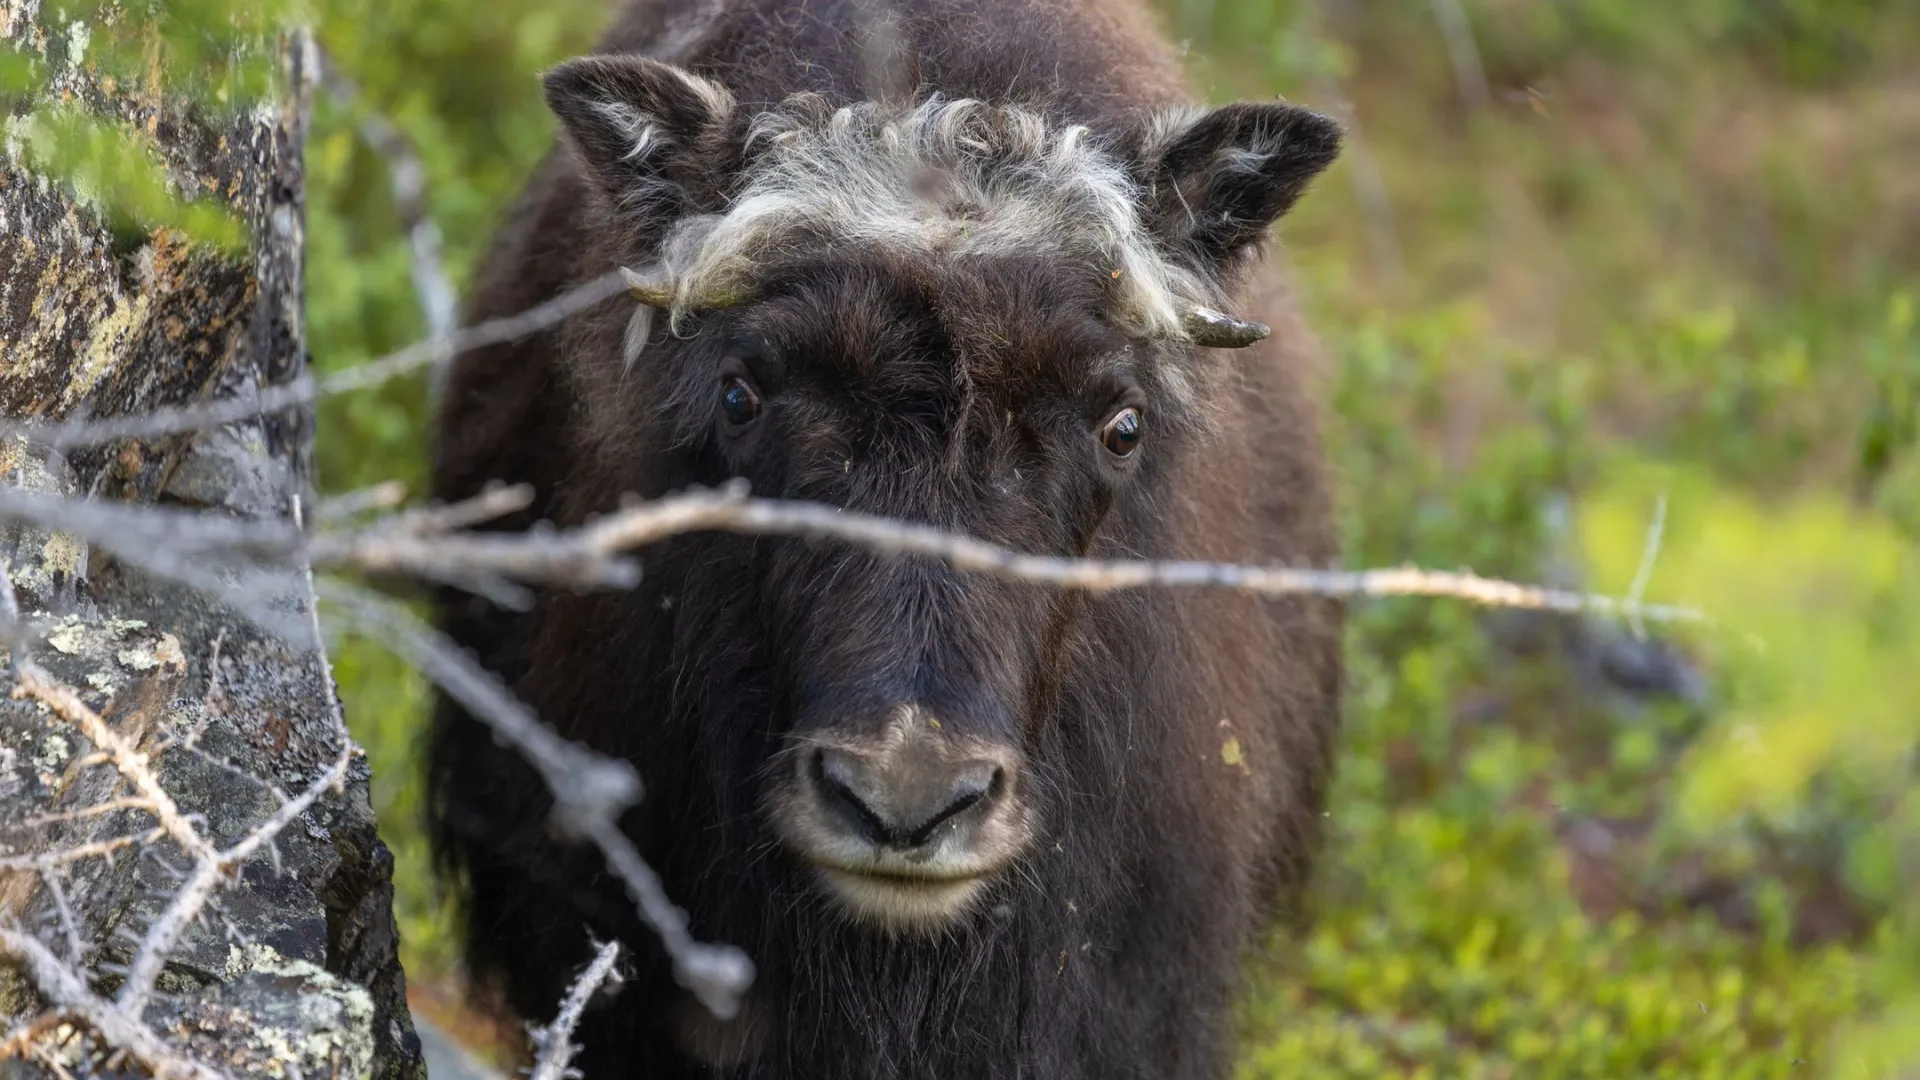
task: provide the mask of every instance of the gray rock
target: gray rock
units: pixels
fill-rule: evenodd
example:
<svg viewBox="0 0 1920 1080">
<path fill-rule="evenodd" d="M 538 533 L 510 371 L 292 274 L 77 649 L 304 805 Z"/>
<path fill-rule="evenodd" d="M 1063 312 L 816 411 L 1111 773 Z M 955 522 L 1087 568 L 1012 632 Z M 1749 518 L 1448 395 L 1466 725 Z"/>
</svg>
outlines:
<svg viewBox="0 0 1920 1080">
<path fill-rule="evenodd" d="M 5 19 L 0 31 L 53 75 L 51 94 L 152 134 L 172 183 L 182 192 L 221 192 L 248 227 L 252 251 L 239 259 L 156 230 L 130 245 L 58 184 L 27 174 L 10 154 L 0 171 L 0 419 L 110 417 L 249 393 L 296 378 L 305 363 L 301 312 L 302 162 L 312 57 L 302 35 L 291 36 L 280 57 L 291 91 L 278 106 L 212 119 L 158 86 L 99 78 L 78 60 L 86 28 L 38 26 L 30 4 Z M 233 610 L 70 536 L 22 522 L 0 522 L 0 554 L 28 625 L 33 659 L 152 757 L 160 782 L 217 846 L 233 842 L 322 772 L 340 753 L 339 703 L 324 655 L 274 638 Z M 391 905 L 392 858 L 376 834 L 364 761 L 241 871 L 171 953 L 145 1021 L 175 1046 L 230 1075 L 413 1078 L 425 1071 L 406 1001 Z M 51 450 L 16 438 L 0 438 L 0 483 L 73 497 L 180 506 L 247 517 L 286 517 L 311 497 L 311 416 L 294 409 L 201 433 Z M 174 891 L 188 858 L 169 842 L 67 865 L 58 877 L 73 922 L 71 935 L 46 880 L 31 871 L 0 872 L 0 923 L 36 934 L 65 959 L 77 938 L 81 970 L 97 993 L 112 994 L 137 942 Z M 134 809 L 38 821 L 96 806 L 126 790 L 80 730 L 34 701 L 0 696 L 0 854 L 21 854 L 142 831 L 153 819 Z M 89 1036 L 49 1025 L 37 1045 L 75 1074 L 135 1075 L 134 1067 Z M 46 1008 L 30 981 L 0 961 L 0 1018 L 10 1029 Z M 298 567 L 272 580 L 274 610 L 305 621 L 314 600 Z M 41 1062 L 19 1056 L 0 1064 L 0 1076 L 53 1076 Z"/>
</svg>

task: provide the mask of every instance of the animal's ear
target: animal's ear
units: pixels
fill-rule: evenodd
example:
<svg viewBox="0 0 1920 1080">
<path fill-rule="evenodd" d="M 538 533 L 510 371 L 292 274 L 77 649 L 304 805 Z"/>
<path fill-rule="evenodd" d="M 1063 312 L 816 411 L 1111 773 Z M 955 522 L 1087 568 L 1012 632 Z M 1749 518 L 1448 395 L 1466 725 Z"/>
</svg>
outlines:
<svg viewBox="0 0 1920 1080">
<path fill-rule="evenodd" d="M 1203 112 L 1161 116 L 1144 139 L 1142 167 L 1148 193 L 1148 221 L 1164 243 L 1202 272 L 1219 273 L 1265 237 L 1272 224 L 1292 208 L 1312 180 L 1338 156 L 1342 134 L 1337 122 L 1301 107 L 1276 102 L 1231 104 Z"/>
<path fill-rule="evenodd" d="M 660 209 L 660 204 L 702 206 L 719 197 L 727 170 L 734 99 L 724 86 L 675 66 L 640 56 L 618 55 L 579 58 L 549 70 L 543 79 L 546 99 L 588 173 L 620 209 L 640 211 Z"/>
</svg>

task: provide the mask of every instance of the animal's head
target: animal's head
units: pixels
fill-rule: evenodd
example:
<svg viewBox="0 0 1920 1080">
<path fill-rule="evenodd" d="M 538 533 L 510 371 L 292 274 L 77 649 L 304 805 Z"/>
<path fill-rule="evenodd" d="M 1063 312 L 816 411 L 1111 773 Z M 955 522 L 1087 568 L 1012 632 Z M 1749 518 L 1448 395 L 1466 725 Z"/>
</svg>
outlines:
<svg viewBox="0 0 1920 1080">
<path fill-rule="evenodd" d="M 600 434 L 664 429 L 701 483 L 745 476 L 760 496 L 808 500 L 946 527 L 1039 555 L 1124 551 L 1168 502 L 1168 464 L 1206 435 L 1210 394 L 1227 392 L 1222 353 L 1265 337 L 1266 327 L 1222 312 L 1236 270 L 1338 151 L 1334 123 L 1286 103 L 1244 104 L 1143 116 L 1111 132 L 1061 125 L 1032 109 L 939 99 L 895 109 L 800 98 L 754 113 L 714 81 L 633 56 L 575 60 L 547 75 L 547 96 L 606 212 L 607 231 L 632 282 L 632 320 L 580 354 Z M 764 761 L 764 809 L 785 846 L 814 867 L 825 892 L 856 918 L 895 929 L 938 927 L 959 916 L 1032 840 L 1047 805 L 1032 753 L 1076 614 L 1076 598 L 829 543 L 756 541 L 740 562 L 708 573 L 736 596 L 775 733 Z"/>
</svg>

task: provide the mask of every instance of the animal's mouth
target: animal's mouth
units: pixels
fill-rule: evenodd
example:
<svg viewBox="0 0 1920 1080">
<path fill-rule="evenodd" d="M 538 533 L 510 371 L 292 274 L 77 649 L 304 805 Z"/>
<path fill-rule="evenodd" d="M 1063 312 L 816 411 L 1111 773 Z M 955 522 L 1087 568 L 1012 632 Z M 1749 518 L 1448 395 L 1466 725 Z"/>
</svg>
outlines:
<svg viewBox="0 0 1920 1080">
<path fill-rule="evenodd" d="M 1034 835 L 1033 813 L 1025 798 L 1021 754 L 1003 744 L 957 737 L 917 706 L 902 706 L 883 735 L 862 738 L 814 736 L 798 741 L 780 769 L 782 780 L 769 794 L 770 823 L 788 851 L 809 864 L 818 890 L 854 922 L 894 933 L 936 931 L 964 917 L 999 873 L 1014 862 Z"/>
<path fill-rule="evenodd" d="M 928 931 L 949 924 L 967 911 L 992 877 L 992 872 L 903 872 L 877 867 L 855 868 L 815 861 L 813 865 L 824 889 L 857 919 L 894 932 Z"/>
</svg>

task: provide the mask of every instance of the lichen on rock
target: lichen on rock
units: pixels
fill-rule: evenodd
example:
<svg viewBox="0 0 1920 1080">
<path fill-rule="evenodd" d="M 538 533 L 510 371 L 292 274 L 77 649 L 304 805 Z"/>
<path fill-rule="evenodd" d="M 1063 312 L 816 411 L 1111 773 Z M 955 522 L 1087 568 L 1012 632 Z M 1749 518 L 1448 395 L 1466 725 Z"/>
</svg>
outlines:
<svg viewBox="0 0 1920 1080">
<path fill-rule="evenodd" d="M 282 45 L 285 93 L 267 108 L 213 114 L 155 88 L 103 79 L 76 61 L 100 51 L 99 29 L 70 22 L 50 31 L 32 0 L 0 0 L 0 34 L 51 70 L 51 92 L 107 121 L 146 132 L 171 182 L 182 191 L 219 193 L 248 228 L 251 250 L 236 256 L 157 227 L 134 239 L 118 233 L 69 188 L 25 172 L 13 154 L 0 167 L 0 420 L 107 417 L 255 392 L 298 376 L 304 361 L 300 307 L 301 165 L 312 50 L 297 33 Z M 150 759 L 161 784 L 216 848 L 235 842 L 339 758 L 343 734 L 330 671 L 308 643 L 283 642 L 217 601 L 31 521 L 0 519 L 0 558 L 27 627 L 32 659 Z M 376 835 L 363 758 L 350 767 L 343 790 L 326 795 L 234 874 L 206 919 L 188 928 L 170 952 L 146 1021 L 189 1055 L 232 1075 L 404 1078 L 421 1076 L 391 912 L 391 859 Z M 286 517 L 311 494 L 310 416 L 295 410 L 180 436 L 54 448 L 0 435 L 0 484 L 72 499 L 97 498 L 251 517 Z M 145 832 L 154 819 L 138 808 L 93 812 L 128 790 L 81 730 L 38 702 L 0 696 L 0 855 L 26 854 Z M 111 994 L 142 938 L 177 889 L 188 855 L 164 840 L 144 852 L 70 862 L 58 872 L 94 990 Z M 66 949 L 58 902 L 34 870 L 0 871 L 0 917 Z M 98 1071 L 113 1049 L 47 1027 L 35 1043 L 72 1072 Z M 45 1007 L 30 981 L 0 962 L 0 1022 L 13 1028 Z M 308 618 L 314 600 L 300 573 L 285 574 L 272 603 Z M 0 1062 L 4 1076 L 53 1076 L 43 1063 L 21 1058 Z"/>
</svg>

